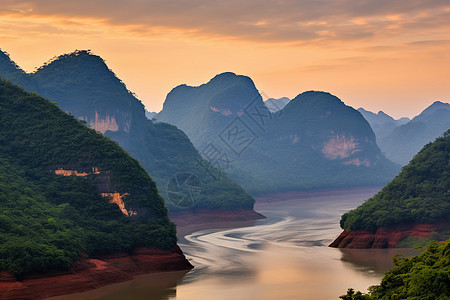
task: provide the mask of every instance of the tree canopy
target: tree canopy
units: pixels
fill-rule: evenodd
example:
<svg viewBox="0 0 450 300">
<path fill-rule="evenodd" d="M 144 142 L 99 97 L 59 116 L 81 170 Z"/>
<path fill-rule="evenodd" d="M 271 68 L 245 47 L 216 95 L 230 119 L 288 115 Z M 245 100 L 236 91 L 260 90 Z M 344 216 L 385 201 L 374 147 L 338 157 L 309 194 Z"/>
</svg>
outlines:
<svg viewBox="0 0 450 300">
<path fill-rule="evenodd" d="M 154 183 L 141 165 L 116 144 L 59 109 L 56 105 L 33 93 L 29 93 L 7 81 L 0 80 L 0 271 L 7 271 L 19 278 L 27 274 L 69 268 L 82 254 L 97 255 L 121 251 L 129 251 L 139 246 L 170 248 L 176 243 L 175 225 L 168 220 L 167 211 Z M 135 216 L 125 216 L 118 206 L 99 194 L 103 179 L 109 182 L 102 189 L 129 195 L 124 199 L 125 207 L 137 212 Z M 51 171 L 59 167 L 84 171 L 95 167 L 108 178 L 95 174 L 84 176 L 60 176 Z"/>
<path fill-rule="evenodd" d="M 437 222 L 450 220 L 450 129 L 434 142 L 426 145 L 411 161 L 408 165 L 403 168 L 399 175 L 388 184 L 376 195 L 357 208 L 343 215 L 340 222 L 342 228 L 346 230 L 354 230 L 363 229 L 374 232 L 377 228 L 402 224 L 421 223 L 431 224 Z"/>
</svg>

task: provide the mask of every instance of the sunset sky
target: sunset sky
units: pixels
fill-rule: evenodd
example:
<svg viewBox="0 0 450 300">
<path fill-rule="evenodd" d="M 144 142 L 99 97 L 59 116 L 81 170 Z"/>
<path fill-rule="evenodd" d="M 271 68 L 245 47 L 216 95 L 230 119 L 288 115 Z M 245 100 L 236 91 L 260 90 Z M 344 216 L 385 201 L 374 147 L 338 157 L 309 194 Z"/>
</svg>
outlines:
<svg viewBox="0 0 450 300">
<path fill-rule="evenodd" d="M 159 111 L 168 92 L 178 84 L 198 85 L 206 82 L 216 74 L 229 71 L 251 77 L 259 90 L 269 97 L 293 97 L 306 90 L 321 90 L 331 92 L 353 107 L 362 107 L 374 111 L 382 110 L 396 117 L 415 115 L 436 100 L 450 103 L 450 0 L 304 0 L 288 1 L 224 0 L 215 1 L 189 0 L 133 0 L 65 1 L 57 0 L 25 1 L 1 0 L 0 13 L 0 48 L 8 53 L 21 67 L 30 72 L 54 56 L 80 49 L 90 49 L 105 59 L 108 65 L 142 101 L 150 111 Z"/>
</svg>

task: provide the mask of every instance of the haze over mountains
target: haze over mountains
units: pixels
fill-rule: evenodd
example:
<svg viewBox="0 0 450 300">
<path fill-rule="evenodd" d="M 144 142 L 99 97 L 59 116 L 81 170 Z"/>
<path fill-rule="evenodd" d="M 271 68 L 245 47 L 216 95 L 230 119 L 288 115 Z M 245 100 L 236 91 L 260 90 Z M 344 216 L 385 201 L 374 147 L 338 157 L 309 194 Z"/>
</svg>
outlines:
<svg viewBox="0 0 450 300">
<path fill-rule="evenodd" d="M 228 178 L 226 173 L 251 193 L 256 194 L 280 191 L 382 185 L 394 177 L 400 168 L 385 157 L 402 164 L 406 163 L 419 148 L 449 128 L 448 105 L 436 103 L 408 123 L 406 119 L 395 120 L 382 112 L 375 114 L 360 108 L 358 112 L 329 93 L 312 91 L 303 93 L 291 100 L 287 98 L 269 99 L 264 103 L 261 96 L 250 78 L 232 73 L 219 74 L 207 83 L 197 87 L 182 85 L 175 88 L 168 94 L 162 111 L 157 114 L 147 112 L 139 101 L 105 64 L 101 58 L 86 51 L 77 51 L 70 54 L 62 55 L 31 74 L 25 74 L 5 53 L 0 53 L 0 74 L 5 77 L 57 103 L 64 110 L 87 122 L 89 126 L 117 141 L 149 171 L 166 200 L 170 200 L 168 183 L 178 174 L 194 174 L 202 183 L 201 192 L 194 202 L 196 208 L 220 209 L 251 209 L 255 200 L 240 186 Z M 171 211 L 177 210 L 177 205 L 167 201 Z M 182 131 L 165 123 L 175 124 Z M 156 123 L 147 119 L 155 117 Z"/>
<path fill-rule="evenodd" d="M 254 199 L 238 185 L 224 174 L 216 176 L 221 172 L 202 158 L 184 133 L 172 125 L 161 123 L 155 124 L 146 118 L 143 105 L 109 69 L 101 58 L 86 51 L 77 51 L 70 54 L 61 55 L 32 74 L 26 74 L 12 62 L 6 54 L 0 52 L 0 75 L 22 85 L 26 90 L 36 92 L 51 101 L 55 101 L 62 109 L 85 121 L 89 126 L 118 142 L 129 153 L 138 160 L 154 179 L 159 190 L 164 196 L 171 211 L 186 207 L 225 210 L 242 209 L 252 211 Z M 193 173 L 196 184 L 189 186 L 179 186 L 169 191 L 169 182 L 178 175 L 187 178 Z M 190 189 L 195 189 L 196 193 L 191 198 Z M 168 192 L 174 192 L 171 200 Z"/>
<path fill-rule="evenodd" d="M 376 115 L 361 108 L 359 110 L 372 126 L 377 137 L 377 142 L 383 152 L 389 159 L 402 165 L 407 164 L 418 151 L 425 145 L 441 135 L 450 128 L 450 104 L 436 101 L 417 116 L 405 124 L 405 119 L 395 120 L 381 111 Z"/>
<path fill-rule="evenodd" d="M 11 81 L 0 80 L 0 245 L 0 272 L 0 291 L 0 298 L 24 298 L 15 285 L 15 279 L 38 272 L 60 271 L 76 273 L 82 269 L 84 286 L 64 280 L 67 293 L 113 280 L 128 280 L 140 272 L 187 269 L 191 267 L 177 246 L 175 226 L 169 220 L 162 194 L 174 219 L 210 213 L 208 221 L 217 222 L 220 215 L 256 219 L 262 216 L 253 211 L 253 195 L 292 191 L 377 186 L 387 184 L 382 191 L 357 208 L 342 216 L 341 227 L 345 230 L 332 246 L 356 248 L 380 248 L 409 245 L 419 236 L 448 238 L 450 209 L 449 146 L 450 105 L 437 101 L 412 120 L 395 120 L 383 112 L 375 114 L 360 108 L 358 112 L 330 93 L 318 91 L 303 92 L 293 99 L 284 98 L 263 100 L 251 78 L 228 72 L 217 75 L 207 83 L 197 87 L 181 85 L 170 91 L 160 114 L 150 113 L 106 65 L 102 59 L 88 51 L 76 51 L 56 58 L 29 75 L 25 72 L 0 51 L 0 74 Z M 423 148 L 397 176 L 400 166 L 389 159 L 405 164 L 417 146 Z M 192 256 L 206 261 L 201 252 L 208 248 L 197 247 Z M 98 260 L 101 255 L 115 256 L 108 262 Z M 228 230 L 224 237 L 242 241 L 236 234 L 233 238 Z M 50 280 L 55 290 L 61 292 L 59 284 Z M 36 298 L 35 291 L 28 291 L 27 298 Z M 435 142 L 427 144 L 433 136 L 441 136 Z M 320 220 L 311 219 L 317 229 Z M 254 250 L 253 239 L 247 247 Z M 270 241 L 269 234 L 259 237 Z M 112 272 L 114 279 L 104 278 Z M 275 200 L 278 195 L 265 196 Z M 189 219 L 183 224 L 193 225 Z"/>
<path fill-rule="evenodd" d="M 404 117 L 396 120 L 382 111 L 380 111 L 376 114 L 372 112 L 368 111 L 363 108 L 359 108 L 357 109 L 370 124 L 377 138 L 377 142 L 380 139 L 385 137 L 391 133 L 394 128 L 401 125 L 408 123 L 411 119 Z"/>
<path fill-rule="evenodd" d="M 360 113 L 344 104 L 336 97 L 328 93 L 311 91 L 301 94 L 292 100 L 280 111 L 272 113 L 268 110 L 253 82 L 250 78 L 230 73 L 223 73 L 213 78 L 206 84 L 196 87 L 182 85 L 175 88 L 168 94 L 162 110 L 156 117 L 158 121 L 174 124 L 186 133 L 201 153 L 206 151 L 211 144 L 227 155 L 230 165 L 226 167 L 230 176 L 252 193 L 260 193 L 299 189 L 330 188 L 384 184 L 394 177 L 399 168 L 384 157 L 375 142 L 375 136 L 370 126 Z"/>
</svg>

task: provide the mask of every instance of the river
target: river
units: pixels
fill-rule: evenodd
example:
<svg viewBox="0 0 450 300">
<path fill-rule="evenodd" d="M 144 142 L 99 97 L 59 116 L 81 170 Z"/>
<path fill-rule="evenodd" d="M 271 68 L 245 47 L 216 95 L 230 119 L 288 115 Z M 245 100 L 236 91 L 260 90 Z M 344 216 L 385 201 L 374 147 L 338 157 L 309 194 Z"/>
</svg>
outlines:
<svg viewBox="0 0 450 300">
<path fill-rule="evenodd" d="M 382 249 L 354 250 L 329 248 L 328 246 L 340 233 L 339 220 L 342 213 L 356 207 L 379 190 L 374 188 L 304 193 L 288 193 L 271 197 L 259 198 L 254 210 L 266 215 L 267 219 L 240 224 L 238 228 L 228 228 L 201 230 L 179 237 L 179 244 L 186 256 L 196 268 L 189 272 L 172 272 L 142 275 L 132 281 L 107 286 L 100 289 L 73 295 L 55 297 L 51 299 L 175 299 L 179 300 L 242 299 L 310 299 L 325 300 L 336 299 L 350 287 L 364 291 L 371 285 L 378 284 L 384 274 L 392 265 L 392 256 L 399 253 L 410 255 L 415 254 L 413 249 Z M 217 227 L 232 226 L 229 224 L 221 224 Z"/>
</svg>

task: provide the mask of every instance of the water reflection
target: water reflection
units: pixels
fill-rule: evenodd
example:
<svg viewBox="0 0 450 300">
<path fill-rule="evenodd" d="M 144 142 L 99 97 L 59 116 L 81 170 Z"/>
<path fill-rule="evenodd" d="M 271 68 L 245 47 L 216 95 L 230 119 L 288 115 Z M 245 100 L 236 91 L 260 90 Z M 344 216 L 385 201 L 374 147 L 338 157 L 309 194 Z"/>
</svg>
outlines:
<svg viewBox="0 0 450 300">
<path fill-rule="evenodd" d="M 341 260 L 349 267 L 359 272 L 372 273 L 382 275 L 391 268 L 393 267 L 392 259 L 395 255 L 400 254 L 407 256 L 413 256 L 421 253 L 421 250 L 411 249 L 339 249 L 342 254 Z"/>
<path fill-rule="evenodd" d="M 65 296 L 57 299 L 175 299 L 179 300 L 242 299 L 311 299 L 320 300 L 336 299 L 350 287 L 364 291 L 370 286 L 379 283 L 384 272 L 391 267 L 392 256 L 398 253 L 409 255 L 414 254 L 410 250 L 394 249 L 352 250 L 329 248 L 328 244 L 340 234 L 339 219 L 342 213 L 357 206 L 374 194 L 376 189 L 331 192 L 305 195 L 292 193 L 280 202 L 259 202 L 255 208 L 268 218 L 245 224 L 238 228 L 225 228 L 228 224 L 217 224 L 219 229 L 197 231 L 180 238 L 180 246 L 195 268 L 186 275 L 182 272 L 174 272 L 144 275 L 132 281 L 69 297 Z"/>
<path fill-rule="evenodd" d="M 66 295 L 49 298 L 47 299 L 58 300 L 76 300 L 80 299 L 87 300 L 121 300 L 125 299 L 148 300 L 164 300 L 175 299 L 177 296 L 176 286 L 186 274 L 188 271 L 176 271 L 174 272 L 154 273 L 152 274 L 138 275 L 134 280 L 126 282 L 111 285 L 91 291 L 72 295 Z"/>
</svg>

